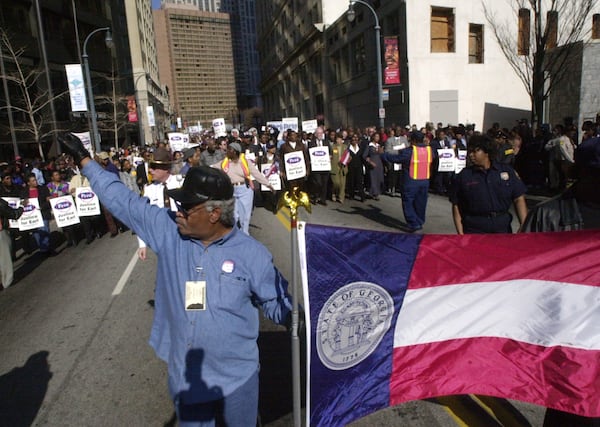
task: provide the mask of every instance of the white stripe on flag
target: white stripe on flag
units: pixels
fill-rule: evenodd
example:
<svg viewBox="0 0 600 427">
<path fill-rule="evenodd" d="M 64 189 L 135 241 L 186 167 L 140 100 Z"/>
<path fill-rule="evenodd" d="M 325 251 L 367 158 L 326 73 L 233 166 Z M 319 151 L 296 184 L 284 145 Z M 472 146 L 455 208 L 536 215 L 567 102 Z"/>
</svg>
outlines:
<svg viewBox="0 0 600 427">
<path fill-rule="evenodd" d="M 399 347 L 472 337 L 500 337 L 548 347 L 557 345 L 576 348 L 596 350 L 600 349 L 600 287 L 535 280 L 513 280 L 500 282 L 476 283 L 440 286 L 407 291 L 397 320 L 394 338 L 394 347 Z"/>
</svg>

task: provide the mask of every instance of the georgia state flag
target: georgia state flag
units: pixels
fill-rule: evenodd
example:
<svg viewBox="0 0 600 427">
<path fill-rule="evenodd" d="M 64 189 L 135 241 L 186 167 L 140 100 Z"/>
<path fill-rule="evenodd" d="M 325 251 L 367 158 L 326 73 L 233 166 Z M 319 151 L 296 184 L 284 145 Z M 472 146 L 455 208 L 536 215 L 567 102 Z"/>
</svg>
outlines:
<svg viewBox="0 0 600 427">
<path fill-rule="evenodd" d="M 340 426 L 383 408 L 411 400 L 458 394 L 478 394 L 525 401 L 589 417 L 600 417 L 600 231 L 479 235 L 414 235 L 300 224 L 299 241 L 309 339 L 307 343 L 308 363 L 307 417 L 310 425 Z"/>
</svg>

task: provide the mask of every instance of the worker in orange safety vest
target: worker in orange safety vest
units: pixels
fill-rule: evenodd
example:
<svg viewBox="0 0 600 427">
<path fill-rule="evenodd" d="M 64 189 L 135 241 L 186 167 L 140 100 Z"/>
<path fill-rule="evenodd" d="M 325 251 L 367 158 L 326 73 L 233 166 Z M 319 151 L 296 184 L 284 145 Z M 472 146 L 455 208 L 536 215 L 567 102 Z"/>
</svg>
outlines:
<svg viewBox="0 0 600 427">
<path fill-rule="evenodd" d="M 425 220 L 429 186 L 430 168 L 432 161 L 432 150 L 430 146 L 424 143 L 424 134 L 418 131 L 410 133 L 410 138 L 411 146 L 400 150 L 399 154 L 394 154 L 384 153 L 381 159 L 393 163 L 403 163 L 404 181 L 402 193 L 403 211 L 406 223 L 406 231 L 411 232 L 422 230 Z"/>
</svg>

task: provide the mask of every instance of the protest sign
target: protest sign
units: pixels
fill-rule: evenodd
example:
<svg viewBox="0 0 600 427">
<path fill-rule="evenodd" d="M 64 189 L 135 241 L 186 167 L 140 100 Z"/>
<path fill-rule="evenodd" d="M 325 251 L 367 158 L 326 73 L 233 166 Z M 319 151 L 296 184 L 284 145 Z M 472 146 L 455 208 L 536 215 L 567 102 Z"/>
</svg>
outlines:
<svg viewBox="0 0 600 427">
<path fill-rule="evenodd" d="M 75 204 L 71 195 L 62 196 L 50 199 L 50 202 L 56 223 L 57 227 L 64 227 L 80 223 Z"/>
<path fill-rule="evenodd" d="M 466 167 L 467 151 L 465 150 L 458 150 L 458 156 L 456 160 L 456 165 L 455 172 L 456 174 L 460 173 L 460 171 Z"/>
<path fill-rule="evenodd" d="M 331 171 L 331 162 L 329 152 L 329 147 L 325 146 L 308 148 L 310 158 L 311 166 L 311 170 L 316 172 L 321 171 Z"/>
<path fill-rule="evenodd" d="M 262 165 L 261 166 L 261 173 L 266 176 L 274 190 L 277 191 L 281 190 L 281 180 L 279 174 L 279 168 L 277 163 L 273 164 L 274 163 L 267 163 Z M 261 184 L 261 191 L 270 191 L 270 189 L 266 186 Z"/>
<path fill-rule="evenodd" d="M 316 119 L 312 119 L 314 120 L 310 120 L 302 121 L 302 130 L 307 133 L 314 133 L 318 126 L 318 123 Z"/>
<path fill-rule="evenodd" d="M 287 180 L 292 180 L 299 179 L 305 177 L 307 173 L 304 155 L 303 151 L 293 151 L 295 152 L 286 153 L 284 156 L 284 160 L 286 176 Z"/>
<path fill-rule="evenodd" d="M 90 187 L 77 187 L 76 190 L 76 194 L 75 198 L 78 216 L 90 216 L 101 215 L 100 206 L 98 198 L 96 194 L 92 191 Z"/>
<path fill-rule="evenodd" d="M 24 211 L 22 215 L 18 221 L 18 226 L 20 231 L 26 231 L 40 228 L 44 226 L 43 218 L 40 209 L 39 202 L 37 198 L 28 199 L 28 204 L 24 206 Z"/>
<path fill-rule="evenodd" d="M 438 172 L 455 172 L 455 159 L 454 150 L 450 148 L 446 148 L 442 149 L 437 149 L 439 161 L 438 166 Z"/>
</svg>

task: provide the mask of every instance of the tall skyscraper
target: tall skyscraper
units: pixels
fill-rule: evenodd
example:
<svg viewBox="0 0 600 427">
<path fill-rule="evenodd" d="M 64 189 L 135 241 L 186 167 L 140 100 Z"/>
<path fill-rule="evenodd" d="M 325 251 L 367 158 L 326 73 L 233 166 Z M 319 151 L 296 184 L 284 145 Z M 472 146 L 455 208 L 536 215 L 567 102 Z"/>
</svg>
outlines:
<svg viewBox="0 0 600 427">
<path fill-rule="evenodd" d="M 261 77 L 257 41 L 256 15 L 255 8 L 255 0 L 221 0 L 221 11 L 230 14 L 231 22 L 237 99 L 239 108 L 243 110 L 249 108 L 262 106 L 262 102 L 259 87 Z"/>
<path fill-rule="evenodd" d="M 257 35 L 255 5 L 255 0 L 163 0 L 161 4 L 177 4 L 190 6 L 206 12 L 220 12 L 229 14 L 231 25 L 237 104 L 241 110 L 263 106 L 259 86 L 261 77 L 257 41 Z"/>
<path fill-rule="evenodd" d="M 219 12 L 221 5 L 221 0 L 162 0 L 161 5 L 171 4 L 182 5 L 186 5 L 193 6 L 197 9 L 204 11 L 211 12 Z"/>
<path fill-rule="evenodd" d="M 158 55 L 159 72 L 162 82 L 170 88 L 170 96 L 175 114 L 182 119 L 183 124 L 194 125 L 199 121 L 204 127 L 210 127 L 214 118 L 224 118 L 229 123 L 237 110 L 232 49 L 231 30 L 229 14 L 201 11 L 192 6 L 164 4 L 161 10 L 153 10 Z"/>
<path fill-rule="evenodd" d="M 125 0 L 125 7 L 129 45 L 131 54 L 131 67 L 130 76 L 132 85 L 130 94 L 134 94 L 138 105 L 137 117 L 139 121 L 138 132 L 143 133 L 138 139 L 138 143 L 149 144 L 158 139 L 162 139 L 162 135 L 165 129 L 169 124 L 168 100 L 165 88 L 160 84 L 158 70 L 158 62 L 153 22 L 153 18 L 150 0 Z M 148 121 L 147 106 L 152 106 L 155 119 L 154 125 Z"/>
</svg>

